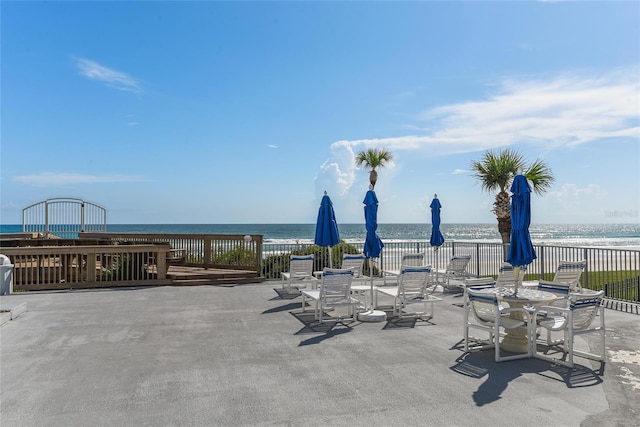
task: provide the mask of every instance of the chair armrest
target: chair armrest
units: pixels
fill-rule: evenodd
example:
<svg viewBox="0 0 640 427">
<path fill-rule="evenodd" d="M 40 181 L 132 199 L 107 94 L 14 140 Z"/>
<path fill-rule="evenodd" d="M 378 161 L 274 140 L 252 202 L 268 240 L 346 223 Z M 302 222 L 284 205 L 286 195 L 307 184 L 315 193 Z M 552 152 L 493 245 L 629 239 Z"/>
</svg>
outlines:
<svg viewBox="0 0 640 427">
<path fill-rule="evenodd" d="M 545 306 L 540 306 L 536 307 L 534 311 L 531 314 L 533 318 L 536 318 L 539 312 L 545 312 L 545 316 L 548 317 L 549 313 L 569 313 L 571 309 L 556 306 L 548 305 L 543 305 Z"/>
</svg>

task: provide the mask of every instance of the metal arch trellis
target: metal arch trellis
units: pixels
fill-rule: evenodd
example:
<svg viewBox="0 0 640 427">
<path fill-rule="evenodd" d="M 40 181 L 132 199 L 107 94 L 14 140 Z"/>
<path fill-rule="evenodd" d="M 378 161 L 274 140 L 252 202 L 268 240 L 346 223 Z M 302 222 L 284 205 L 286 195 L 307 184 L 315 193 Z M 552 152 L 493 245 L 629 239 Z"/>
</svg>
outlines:
<svg viewBox="0 0 640 427">
<path fill-rule="evenodd" d="M 91 202 L 76 198 L 52 198 L 30 205 L 22 210 L 22 224 L 23 232 L 39 233 L 48 237 L 52 235 L 61 238 L 76 239 L 80 232 L 107 232 L 107 213 L 106 208 Z"/>
</svg>

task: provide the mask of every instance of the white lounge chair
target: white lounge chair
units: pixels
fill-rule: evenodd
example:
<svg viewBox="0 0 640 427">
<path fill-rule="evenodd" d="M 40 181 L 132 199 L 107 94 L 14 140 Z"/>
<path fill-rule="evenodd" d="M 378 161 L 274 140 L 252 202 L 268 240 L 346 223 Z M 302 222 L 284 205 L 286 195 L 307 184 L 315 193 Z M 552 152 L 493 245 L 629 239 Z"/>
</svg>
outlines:
<svg viewBox="0 0 640 427">
<path fill-rule="evenodd" d="M 549 346 L 546 353 L 537 352 L 537 343 L 534 340 L 532 353 L 534 357 L 546 360 L 572 368 L 574 364 L 574 355 L 597 360 L 604 362 L 606 357 L 605 346 L 605 329 L 604 310 L 602 304 L 604 291 L 587 291 L 583 293 L 570 293 L 568 307 L 564 308 L 551 305 L 541 306 L 536 309 L 533 315 L 534 320 L 539 313 L 544 311 L 545 315 L 538 318 L 537 322 L 532 324 L 530 334 L 535 337 L 536 327 L 540 327 L 548 330 L 547 343 L 562 344 L 563 357 L 555 357 L 549 354 Z M 600 339 L 598 347 L 598 353 L 594 353 L 575 349 L 575 336 L 589 333 L 598 334 Z M 553 342 L 550 336 L 551 332 L 563 332 L 563 339 Z"/>
<path fill-rule="evenodd" d="M 471 260 L 471 255 L 461 255 L 457 256 L 453 256 L 450 260 L 445 270 L 437 273 L 439 283 L 443 288 L 445 290 L 460 290 L 462 287 L 462 280 L 470 276 L 466 270 Z M 450 279 L 458 280 L 460 282 L 452 284 Z"/>
<path fill-rule="evenodd" d="M 539 284 L 560 284 L 564 283 L 569 285 L 571 292 L 580 291 L 581 287 L 580 280 L 582 274 L 586 267 L 586 259 L 581 261 L 560 261 L 557 267 L 556 272 L 552 281 L 539 280 Z"/>
<path fill-rule="evenodd" d="M 321 323 L 325 321 L 323 314 L 325 309 L 329 310 L 345 306 L 348 310 L 348 314 L 347 318 L 356 319 L 356 307 L 360 302 L 351 296 L 351 285 L 354 274 L 352 270 L 348 269 L 334 269 L 324 268 L 322 274 L 322 278 L 319 289 L 301 291 L 302 299 L 302 311 L 306 312 L 306 300 L 309 299 L 315 301 L 314 311 L 315 319 Z M 344 318 L 332 316 L 330 320 L 341 320 Z"/>
<path fill-rule="evenodd" d="M 314 255 L 290 255 L 290 266 L 288 272 L 281 272 L 282 286 L 288 293 L 292 293 L 292 288 L 298 290 L 301 288 L 305 288 L 308 283 L 312 283 L 312 288 L 317 281 L 313 274 L 314 260 Z"/>
<path fill-rule="evenodd" d="M 434 313 L 433 303 L 442 299 L 430 295 L 429 288 L 436 287 L 431 278 L 431 266 L 420 266 L 416 267 L 404 266 L 401 271 L 398 277 L 398 286 L 394 287 L 381 287 L 377 288 L 377 293 L 388 296 L 393 297 L 393 316 L 404 317 L 403 311 L 411 304 L 423 304 L 423 311 L 405 312 L 407 315 L 424 319 L 432 318 Z"/>
</svg>

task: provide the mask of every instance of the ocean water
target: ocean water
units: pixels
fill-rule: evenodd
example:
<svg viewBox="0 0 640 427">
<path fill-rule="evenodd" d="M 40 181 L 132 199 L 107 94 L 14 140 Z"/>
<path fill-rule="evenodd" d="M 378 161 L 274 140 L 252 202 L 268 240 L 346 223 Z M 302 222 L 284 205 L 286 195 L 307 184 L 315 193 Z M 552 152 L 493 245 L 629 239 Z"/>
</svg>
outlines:
<svg viewBox="0 0 640 427">
<path fill-rule="evenodd" d="M 145 233 L 216 234 L 263 234 L 265 243 L 312 243 L 315 235 L 315 224 L 109 224 L 107 228 L 108 232 Z M 532 224 L 529 230 L 534 244 L 577 246 L 625 247 L 640 249 L 640 224 L 584 224 L 566 225 Z M 496 243 L 501 242 L 496 222 L 492 224 L 442 224 L 441 231 L 447 241 L 466 241 Z M 428 241 L 431 233 L 431 223 L 419 224 L 379 224 L 378 233 L 383 241 Z M 366 231 L 363 223 L 359 224 L 338 224 L 340 237 L 347 242 L 364 242 Z M 0 233 L 14 233 L 23 231 L 21 225 L 0 225 Z"/>
</svg>

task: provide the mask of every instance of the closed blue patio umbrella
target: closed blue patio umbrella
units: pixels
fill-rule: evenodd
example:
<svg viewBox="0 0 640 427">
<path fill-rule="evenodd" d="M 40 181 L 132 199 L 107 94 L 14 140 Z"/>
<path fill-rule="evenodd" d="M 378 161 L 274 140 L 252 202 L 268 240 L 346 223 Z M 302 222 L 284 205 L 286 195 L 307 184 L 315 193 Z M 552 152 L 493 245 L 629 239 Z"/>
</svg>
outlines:
<svg viewBox="0 0 640 427">
<path fill-rule="evenodd" d="M 507 256 L 507 260 L 514 268 L 514 274 L 517 279 L 520 275 L 520 267 L 530 264 L 537 256 L 530 237 L 529 228 L 531 220 L 531 208 L 530 203 L 531 189 L 524 175 L 518 174 L 514 178 L 510 191 L 512 192 L 511 207 L 511 229 L 510 244 Z M 516 294 L 518 288 L 519 280 L 516 280 Z"/>
<path fill-rule="evenodd" d="M 366 235 L 363 252 L 366 258 L 378 258 L 384 245 L 377 233 L 377 228 L 378 224 L 377 221 L 378 201 L 375 193 L 373 190 L 369 190 L 366 194 L 363 203 L 365 204 L 364 208 L 365 220 Z"/>
<path fill-rule="evenodd" d="M 431 210 L 431 217 L 432 225 L 430 241 L 430 245 L 437 251 L 442 244 L 443 244 L 445 240 L 440 230 L 441 218 L 440 212 L 441 206 L 436 194 L 434 194 L 434 198 L 430 206 Z"/>
<path fill-rule="evenodd" d="M 430 245 L 434 247 L 435 257 L 437 258 L 438 251 L 445 240 L 440 230 L 441 218 L 440 212 L 441 206 L 436 194 L 434 194 L 434 197 L 430 206 L 431 210 L 431 219 L 432 225 L 430 241 Z M 437 263 L 438 265 L 437 259 L 435 260 L 436 268 L 436 283 L 438 280 L 438 274 Z"/>
<path fill-rule="evenodd" d="M 370 185 L 370 189 L 366 194 L 363 202 L 365 206 L 364 207 L 366 234 L 363 253 L 367 259 L 380 257 L 382 249 L 384 245 L 377 233 L 378 221 L 377 223 L 378 201 L 375 193 Z M 365 322 L 377 322 L 386 320 L 386 312 L 379 310 L 375 310 L 374 302 L 372 264 L 368 259 L 369 267 L 370 286 L 371 298 L 371 307 L 366 311 L 358 314 L 358 320 Z"/>
<path fill-rule="evenodd" d="M 325 191 L 321 201 L 317 220 L 315 238 L 314 243 L 319 246 L 328 247 L 329 249 L 329 264 L 330 268 L 333 268 L 332 261 L 332 247 L 338 244 L 340 241 L 339 233 L 332 202 L 326 191 Z"/>
</svg>

